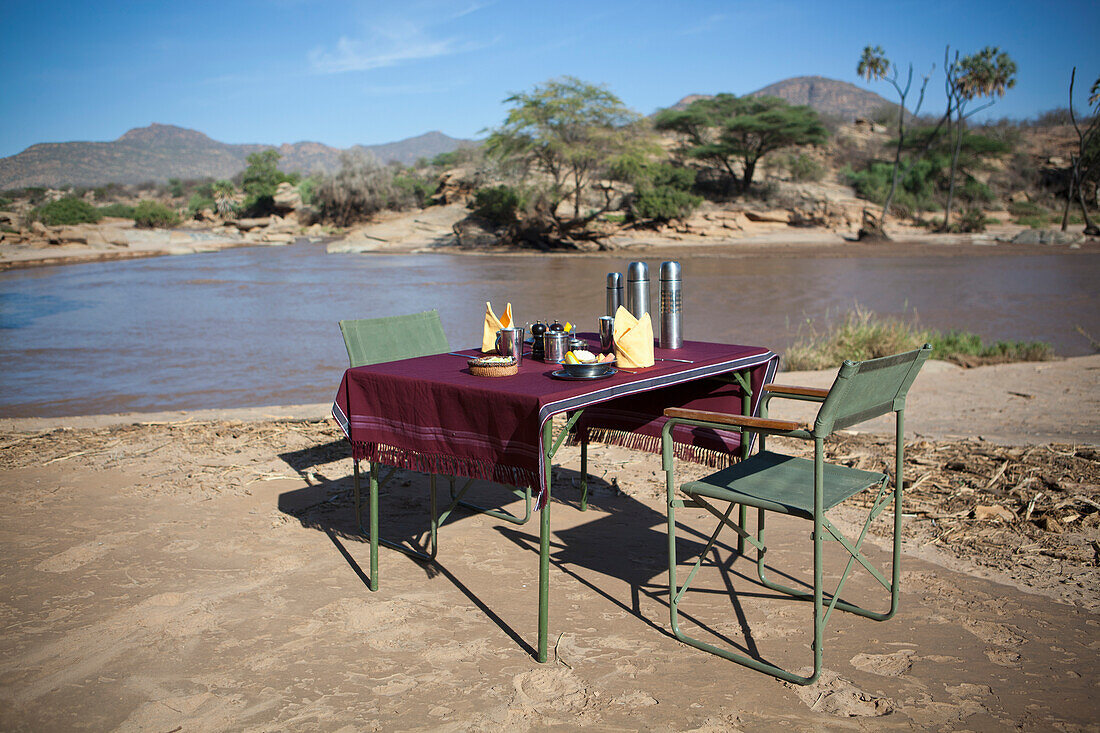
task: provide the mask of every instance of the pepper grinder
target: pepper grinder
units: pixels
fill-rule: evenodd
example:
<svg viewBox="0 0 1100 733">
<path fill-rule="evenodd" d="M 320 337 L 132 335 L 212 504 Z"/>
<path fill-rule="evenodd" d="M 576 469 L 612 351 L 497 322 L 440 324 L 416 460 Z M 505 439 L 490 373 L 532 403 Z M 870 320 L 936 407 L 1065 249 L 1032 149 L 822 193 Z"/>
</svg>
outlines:
<svg viewBox="0 0 1100 733">
<path fill-rule="evenodd" d="M 661 326 L 659 344 L 660 348 L 667 349 L 679 349 L 683 346 L 682 325 L 682 289 L 681 266 L 677 261 L 666 261 L 661 264 L 660 271 L 660 312 Z"/>
<path fill-rule="evenodd" d="M 626 308 L 634 317 L 640 319 L 649 309 L 649 300 L 650 288 L 648 267 L 645 262 L 635 261 L 628 264 L 626 295 Z"/>
<path fill-rule="evenodd" d="M 619 307 L 623 305 L 623 283 L 621 273 L 615 272 L 607 274 L 606 300 L 606 315 L 614 317 Z"/>
<path fill-rule="evenodd" d="M 536 321 L 531 327 L 532 341 L 532 358 L 536 360 L 543 360 L 544 352 L 544 344 L 543 337 L 546 332 L 548 327 L 540 321 Z"/>
</svg>

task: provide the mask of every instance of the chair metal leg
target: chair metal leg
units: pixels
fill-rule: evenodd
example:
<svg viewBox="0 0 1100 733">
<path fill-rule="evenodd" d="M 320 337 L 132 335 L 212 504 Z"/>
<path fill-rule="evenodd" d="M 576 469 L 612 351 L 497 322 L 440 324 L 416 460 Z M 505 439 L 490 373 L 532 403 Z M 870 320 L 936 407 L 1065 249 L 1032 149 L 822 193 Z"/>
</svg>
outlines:
<svg viewBox="0 0 1100 733">
<path fill-rule="evenodd" d="M 438 526 L 435 475 L 430 475 L 429 482 L 431 513 L 429 529 L 429 549 L 427 553 L 407 547 L 379 536 L 379 488 L 385 481 L 379 482 L 380 464 L 372 462 L 370 466 L 370 472 L 368 484 L 369 495 L 368 528 L 363 526 L 360 471 L 358 461 L 353 459 L 353 480 L 356 521 L 360 532 L 368 538 L 371 550 L 370 565 L 370 590 L 374 591 L 378 590 L 378 549 L 380 545 L 396 550 L 416 559 L 427 561 L 433 560 L 437 554 L 437 532 Z"/>
<path fill-rule="evenodd" d="M 747 506 L 739 504 L 738 523 L 743 529 L 745 527 L 747 518 Z M 745 540 L 743 536 L 739 534 L 737 541 L 737 550 L 738 558 L 744 557 L 745 545 Z"/>
<path fill-rule="evenodd" d="M 675 508 L 684 504 L 681 500 L 670 499 L 668 506 L 668 532 L 670 615 L 670 622 L 675 638 L 694 647 L 783 680 L 798 684 L 811 684 L 819 674 L 821 665 L 816 664 L 814 675 L 808 678 L 796 675 L 775 665 L 721 648 L 689 636 L 680 629 L 678 623 L 678 607 L 703 559 L 716 540 L 719 533 L 725 525 L 720 522 L 682 587 L 677 587 L 676 571 L 677 561 L 675 525 Z M 820 639 L 815 635 L 815 648 L 820 648 Z M 726 513 L 726 518 L 731 513 L 734 505 L 731 504 Z M 673 497 L 673 489 L 669 487 L 668 496 Z"/>
</svg>

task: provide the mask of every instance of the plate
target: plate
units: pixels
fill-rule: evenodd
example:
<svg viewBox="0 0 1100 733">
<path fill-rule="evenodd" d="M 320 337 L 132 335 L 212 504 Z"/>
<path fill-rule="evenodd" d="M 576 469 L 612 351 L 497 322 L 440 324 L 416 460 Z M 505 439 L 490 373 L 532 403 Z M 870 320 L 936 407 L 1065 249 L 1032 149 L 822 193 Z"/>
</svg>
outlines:
<svg viewBox="0 0 1100 733">
<path fill-rule="evenodd" d="M 618 370 L 614 368 L 610 368 L 607 372 L 595 376 L 589 377 L 572 376 L 562 369 L 551 373 L 552 378 L 570 381 L 586 381 L 597 380 L 607 378 L 616 374 Z"/>
</svg>

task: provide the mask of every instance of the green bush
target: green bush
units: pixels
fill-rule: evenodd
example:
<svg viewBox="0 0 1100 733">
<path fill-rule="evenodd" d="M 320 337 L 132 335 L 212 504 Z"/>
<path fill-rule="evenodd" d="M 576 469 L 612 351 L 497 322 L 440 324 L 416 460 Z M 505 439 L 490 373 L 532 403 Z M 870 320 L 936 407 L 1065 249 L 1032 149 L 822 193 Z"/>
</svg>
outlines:
<svg viewBox="0 0 1100 733">
<path fill-rule="evenodd" d="M 673 165 L 666 162 L 653 163 L 632 155 L 616 160 L 612 167 L 612 177 L 632 183 L 635 190 L 628 203 L 629 214 L 631 219 L 665 222 L 686 217 L 703 201 L 702 197 L 690 193 L 695 184 L 696 174 L 694 169 Z"/>
<path fill-rule="evenodd" d="M 524 203 L 522 194 L 511 186 L 501 185 L 477 190 L 474 195 L 474 210 L 477 215 L 495 223 L 506 225 L 516 222 L 518 218 L 518 212 L 522 210 Z"/>
<path fill-rule="evenodd" d="M 481 148 L 473 147 L 462 147 L 453 151 L 442 153 L 433 157 L 427 164 L 438 169 L 446 169 L 453 168 L 471 163 L 477 160 L 482 154 Z M 418 162 L 418 167 L 421 167 Z"/>
<path fill-rule="evenodd" d="M 395 176 L 393 180 L 394 194 L 394 199 L 391 203 L 390 208 L 397 209 L 409 208 L 413 206 L 423 208 L 436 189 L 435 185 L 413 175 L 400 174 Z"/>
<path fill-rule="evenodd" d="M 180 221 L 178 214 L 173 210 L 156 201 L 148 200 L 141 200 L 134 209 L 134 218 L 136 226 L 147 228 L 165 228 L 177 225 Z"/>
<path fill-rule="evenodd" d="M 634 218 L 666 222 L 673 219 L 682 219 L 689 215 L 702 201 L 702 197 L 690 193 L 670 186 L 644 188 L 636 194 L 631 203 L 631 212 Z"/>
<path fill-rule="evenodd" d="M 1043 228 L 1047 226 L 1048 221 L 1045 215 L 1030 215 L 1017 217 L 1015 221 L 1017 225 L 1026 226 L 1035 229 Z"/>
<path fill-rule="evenodd" d="M 936 200 L 937 180 L 936 165 L 924 159 L 906 167 L 901 171 L 893 204 L 903 215 L 918 211 L 933 210 L 938 207 Z M 841 171 L 841 175 L 855 190 L 859 197 L 880 204 L 884 203 L 891 184 L 893 173 L 893 164 L 880 161 L 871 163 L 869 167 L 861 171 L 855 171 L 849 166 Z"/>
<path fill-rule="evenodd" d="M 440 153 L 430 160 L 430 165 L 439 168 L 452 168 L 456 166 L 460 163 L 460 158 L 461 154 L 460 150 L 450 151 L 451 152 Z"/>
<path fill-rule="evenodd" d="M 287 173 L 278 169 L 278 162 L 282 156 L 274 148 L 247 155 L 248 166 L 242 175 L 241 187 L 247 196 L 243 207 L 250 215 L 259 216 L 271 213 L 274 209 L 273 197 L 280 183 L 286 182 L 297 184 L 301 176 L 296 173 Z"/>
<path fill-rule="evenodd" d="M 22 189 L 22 193 L 29 201 L 32 206 L 36 206 L 44 202 L 48 190 L 44 187 L 35 186 Z"/>
<path fill-rule="evenodd" d="M 799 329 L 799 335 L 784 356 L 785 368 L 789 370 L 813 370 L 837 367 L 845 358 L 857 361 L 884 356 L 917 348 L 927 342 L 933 346 L 933 358 L 950 361 L 968 366 L 984 363 L 998 363 L 1018 361 L 1043 361 L 1053 359 L 1055 354 L 1050 344 L 1038 342 L 1000 341 L 986 345 L 977 334 L 954 330 L 943 333 L 920 327 L 915 321 L 881 318 L 858 305 L 841 319 L 831 324 L 824 333 L 818 333 L 811 322 L 807 323 L 809 334 Z"/>
<path fill-rule="evenodd" d="M 319 175 L 313 175 L 303 180 L 297 187 L 297 190 L 304 206 L 313 206 L 316 202 L 316 193 L 322 179 Z"/>
<path fill-rule="evenodd" d="M 10 205 L 14 201 L 8 198 L 0 197 L 0 207 L 5 207 Z"/>
<path fill-rule="evenodd" d="M 959 232 L 968 233 L 984 232 L 988 221 L 984 213 L 980 209 L 974 208 L 968 208 L 959 218 L 954 226 Z"/>
<path fill-rule="evenodd" d="M 201 192 L 195 192 L 190 199 L 187 208 L 188 217 L 194 218 L 200 212 L 206 209 L 213 211 L 217 210 L 213 196 L 205 195 Z"/>
<path fill-rule="evenodd" d="M 98 222 L 101 217 L 100 212 L 91 204 L 81 199 L 73 198 L 63 198 L 42 205 L 34 209 L 31 213 L 31 219 L 39 221 L 48 226 L 69 225 Z"/>
<path fill-rule="evenodd" d="M 113 217 L 133 219 L 135 210 L 133 206 L 120 203 L 114 203 L 98 207 L 99 213 L 105 217 Z"/>
<path fill-rule="evenodd" d="M 822 180 L 826 172 L 825 166 L 814 157 L 800 153 L 789 153 L 777 159 L 776 163 L 787 171 L 792 180 L 802 182 L 814 182 Z"/>
<path fill-rule="evenodd" d="M 1042 206 L 1030 201 L 1018 201 L 1014 202 L 1010 202 L 1007 208 L 1012 215 L 1017 217 L 1041 215 L 1045 215 L 1046 211 Z"/>
</svg>

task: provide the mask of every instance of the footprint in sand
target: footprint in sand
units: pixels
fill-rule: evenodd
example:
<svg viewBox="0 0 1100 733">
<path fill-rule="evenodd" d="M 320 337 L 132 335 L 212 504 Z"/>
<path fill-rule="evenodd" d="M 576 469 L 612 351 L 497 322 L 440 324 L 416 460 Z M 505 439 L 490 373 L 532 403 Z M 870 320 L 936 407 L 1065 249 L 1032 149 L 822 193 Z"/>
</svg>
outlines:
<svg viewBox="0 0 1100 733">
<path fill-rule="evenodd" d="M 590 699 L 589 693 L 585 686 L 571 670 L 560 668 L 555 669 L 536 669 L 518 674 L 512 679 L 515 692 L 513 704 L 557 712 L 575 712 L 585 708 Z"/>
<path fill-rule="evenodd" d="M 414 688 L 417 684 L 416 680 L 409 676 L 402 674 L 398 674 L 387 678 L 387 683 L 370 688 L 371 692 L 377 695 L 384 696 L 392 696 L 402 694 Z"/>
<path fill-rule="evenodd" d="M 995 664 L 1005 667 L 1012 668 L 1019 668 L 1022 656 L 1019 652 L 1002 649 L 993 650 L 988 648 L 985 653 L 988 658 Z"/>
<path fill-rule="evenodd" d="M 859 654 L 853 657 L 850 661 L 853 667 L 862 671 L 885 676 L 900 676 L 908 672 L 912 665 L 914 650 L 910 649 L 905 649 L 889 654 Z"/>
<path fill-rule="evenodd" d="M 113 549 L 113 545 L 104 541 L 94 540 L 70 548 L 37 564 L 34 569 L 42 572 L 61 573 L 73 570 L 101 557 Z"/>
<path fill-rule="evenodd" d="M 817 682 L 812 685 L 806 686 L 783 683 L 793 688 L 799 699 L 813 711 L 844 717 L 875 717 L 887 715 L 895 709 L 895 703 L 888 698 L 877 696 L 859 689 L 850 681 L 829 670 L 823 670 Z M 812 673 L 812 667 L 799 670 L 798 674 L 806 676 Z"/>
</svg>

